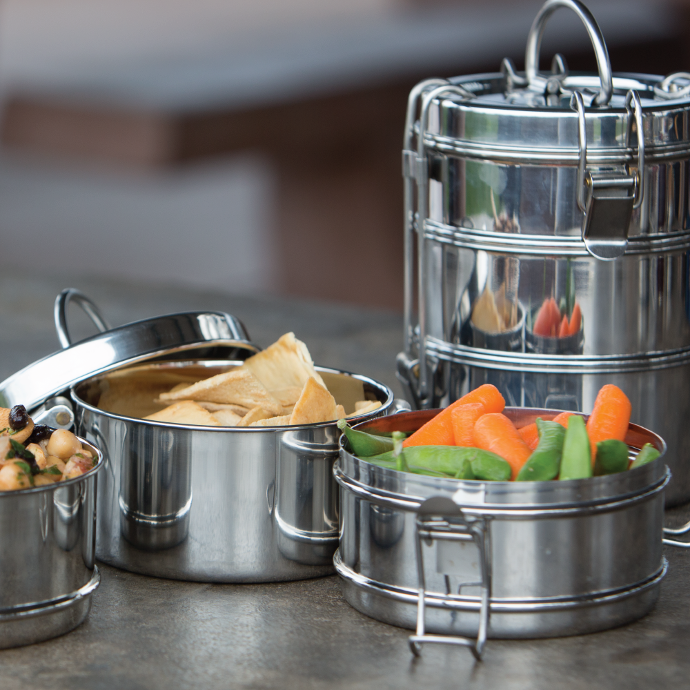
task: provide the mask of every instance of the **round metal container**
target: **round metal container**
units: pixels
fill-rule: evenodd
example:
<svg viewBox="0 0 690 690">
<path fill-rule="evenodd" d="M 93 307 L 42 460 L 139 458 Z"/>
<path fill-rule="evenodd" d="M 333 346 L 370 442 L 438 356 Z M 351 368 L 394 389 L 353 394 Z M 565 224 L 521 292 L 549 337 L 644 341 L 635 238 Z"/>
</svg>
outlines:
<svg viewBox="0 0 690 690">
<path fill-rule="evenodd" d="M 417 510 L 425 499 L 439 496 L 452 498 L 466 516 L 479 516 L 487 519 L 488 562 L 491 573 L 489 637 L 518 638 L 562 636 L 607 629 L 642 617 L 654 606 L 667 565 L 662 553 L 664 490 L 669 475 L 662 458 L 635 470 L 583 480 L 540 482 L 486 482 L 436 478 L 384 469 L 352 456 L 343 440 L 335 475 L 341 487 L 341 539 L 335 562 L 347 601 L 358 610 L 380 621 L 415 629 L 419 591 L 416 550 Z M 429 632 L 476 636 L 481 598 L 472 588 L 462 589 L 453 602 L 446 597 L 447 573 L 461 581 L 476 580 L 480 569 L 476 550 L 451 553 L 436 542 L 423 557 L 426 586 L 426 626 Z M 415 430 L 438 411 L 431 410 L 397 415 L 357 426 L 367 431 Z M 665 454 L 665 443 L 658 435 L 632 424 L 626 441 L 634 449 L 649 441 Z M 506 408 L 506 413 L 519 427 L 548 412 L 544 410 Z"/>
<path fill-rule="evenodd" d="M 528 35 L 525 73 L 517 73 L 506 60 L 502 72 L 422 82 L 410 94 L 404 155 L 407 230 L 406 235 L 405 351 L 399 356 L 398 373 L 417 407 L 441 407 L 482 383 L 495 382 L 510 404 L 590 411 L 601 383 L 616 382 L 631 399 L 634 422 L 656 430 L 667 440 L 673 480 L 666 495 L 669 505 L 690 500 L 690 466 L 683 451 L 690 443 L 688 387 L 690 383 L 690 74 L 661 76 L 612 73 L 603 37 L 589 11 L 578 0 L 547 0 Z M 551 73 L 539 73 L 539 47 L 547 19 L 560 6 L 576 12 L 591 36 L 599 67 L 599 75 L 570 74 L 561 55 L 555 59 Z M 481 296 L 489 296 L 525 313 L 521 329 L 498 330 L 491 338 L 478 339 L 471 318 Z M 533 331 L 540 306 L 552 297 L 569 319 L 576 302 L 582 311 L 580 331 L 563 338 L 540 336 Z M 508 335 L 512 346 L 495 345 Z"/>
<path fill-rule="evenodd" d="M 93 469 L 79 477 L 50 485 L 15 491 L 0 492 L 0 630 L 0 649 L 36 643 L 67 633 L 83 622 L 90 611 L 92 594 L 99 585 L 100 575 L 94 562 L 95 546 L 97 475 L 103 465 L 103 458 L 97 447 L 87 444 L 98 461 Z"/>
<path fill-rule="evenodd" d="M 316 577 L 333 572 L 332 556 L 338 545 L 339 499 L 332 469 L 338 454 L 339 431 L 334 422 L 300 426 L 224 428 L 168 424 L 107 413 L 98 408 L 98 376 L 75 387 L 72 392 L 79 432 L 102 447 L 106 464 L 99 487 L 97 558 L 105 563 L 134 572 L 168 578 L 212 582 L 271 582 Z M 393 393 L 385 386 L 367 377 L 316 367 L 331 391 L 351 378 L 362 382 L 367 397 L 381 401 L 382 406 L 362 419 L 388 414 L 393 406 Z M 200 361 L 151 364 L 150 368 L 163 371 L 191 366 L 207 368 L 209 377 L 233 366 L 226 361 Z"/>
</svg>

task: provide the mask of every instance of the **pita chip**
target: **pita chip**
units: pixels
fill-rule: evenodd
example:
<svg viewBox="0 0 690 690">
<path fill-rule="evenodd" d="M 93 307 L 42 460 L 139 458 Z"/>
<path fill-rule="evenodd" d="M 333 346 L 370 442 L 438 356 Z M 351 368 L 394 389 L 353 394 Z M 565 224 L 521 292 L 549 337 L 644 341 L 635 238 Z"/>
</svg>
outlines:
<svg viewBox="0 0 690 690">
<path fill-rule="evenodd" d="M 295 338 L 294 334 L 290 332 L 284 335 L 271 346 L 247 359 L 244 364 L 271 393 L 287 389 L 300 389 L 296 398 L 290 402 L 284 402 L 285 407 L 295 403 L 308 379 L 312 377 L 325 388 L 323 380 L 316 370 L 306 345 Z"/>
<path fill-rule="evenodd" d="M 290 419 L 290 425 L 298 425 L 331 421 L 336 419 L 336 405 L 335 400 L 325 387 L 314 378 L 310 377 L 305 384 L 301 395 L 295 406 Z"/>
<path fill-rule="evenodd" d="M 228 409 L 222 409 L 211 413 L 221 426 L 238 426 L 242 420 L 243 417 Z"/>
<path fill-rule="evenodd" d="M 299 398 L 303 389 L 303 385 L 299 386 L 295 386 L 287 388 L 277 389 L 270 390 L 271 395 L 277 399 L 282 404 L 284 408 L 287 407 L 292 408 Z"/>
<path fill-rule="evenodd" d="M 250 409 L 261 406 L 275 416 L 282 412 L 282 405 L 276 400 L 247 368 L 241 366 L 232 370 L 198 382 L 180 391 L 173 391 L 159 395 L 161 401 L 171 401 L 183 399 L 216 403 L 241 405 Z"/>
<path fill-rule="evenodd" d="M 290 424 L 290 415 L 284 415 L 255 421 L 250 424 L 250 426 L 258 427 L 279 426 L 286 426 Z"/>
<path fill-rule="evenodd" d="M 222 426 L 210 412 L 193 401 L 185 400 L 173 404 L 162 410 L 148 416 L 144 419 L 179 424 L 218 426 Z"/>
<path fill-rule="evenodd" d="M 257 406 L 249 411 L 238 423 L 237 426 L 249 426 L 256 422 L 273 417 L 275 414 L 271 411 L 267 410 L 261 406 Z"/>
<path fill-rule="evenodd" d="M 361 401 L 355 404 L 355 411 L 346 416 L 349 418 L 356 416 L 362 415 L 375 410 L 382 406 L 380 401 Z"/>
<path fill-rule="evenodd" d="M 199 405 L 211 412 L 214 413 L 218 411 L 229 411 L 234 413 L 240 417 L 242 417 L 250 410 L 247 408 L 239 405 L 229 404 L 214 403 L 202 401 L 198 401 Z"/>
</svg>

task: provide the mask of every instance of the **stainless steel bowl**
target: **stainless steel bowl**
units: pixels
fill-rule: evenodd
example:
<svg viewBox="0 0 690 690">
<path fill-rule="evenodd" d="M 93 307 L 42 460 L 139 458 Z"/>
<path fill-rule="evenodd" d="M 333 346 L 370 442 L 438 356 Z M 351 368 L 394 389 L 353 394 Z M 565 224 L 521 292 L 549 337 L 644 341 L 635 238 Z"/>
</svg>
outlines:
<svg viewBox="0 0 690 690">
<path fill-rule="evenodd" d="M 627 623 L 648 613 L 655 604 L 667 564 L 662 555 L 664 492 L 669 475 L 662 458 L 635 470 L 583 480 L 542 482 L 486 482 L 427 477 L 380 468 L 352 455 L 343 440 L 335 475 L 341 487 L 341 539 L 335 562 L 347 601 L 361 612 L 381 621 L 415 629 L 419 591 L 416 549 L 417 510 L 430 497 L 450 497 L 465 516 L 485 518 L 490 586 L 488 636 L 504 638 L 549 637 L 596 631 Z M 476 636 L 481 600 L 476 587 L 464 588 L 453 599 L 447 596 L 461 582 L 478 579 L 481 569 L 477 551 L 466 544 L 455 554 L 437 543 L 424 547 L 423 567 L 426 584 L 426 628 L 432 632 Z M 386 417 L 358 426 L 368 431 L 414 430 L 436 413 L 435 409 Z M 632 424 L 626 441 L 635 449 L 649 441 L 664 453 L 666 444 L 658 435 Z M 506 408 L 506 414 L 520 425 L 529 423 L 547 410 Z"/>
<path fill-rule="evenodd" d="M 339 431 L 334 422 L 300 426 L 227 428 L 167 424 L 108 413 L 98 408 L 98 376 L 79 384 L 72 390 L 78 430 L 102 448 L 106 467 L 99 484 L 97 558 L 111 565 L 138 573 L 176 579 L 210 582 L 271 582 L 316 577 L 333 572 L 332 556 L 338 544 L 339 499 L 332 468 L 338 454 Z M 362 420 L 388 414 L 394 407 L 393 393 L 387 386 L 363 376 L 317 367 L 330 390 L 351 380 L 362 382 L 366 396 L 380 401 L 382 406 Z M 190 366 L 206 367 L 211 375 L 233 363 L 203 360 L 191 362 L 166 362 L 149 365 L 162 370 Z"/>
<path fill-rule="evenodd" d="M 103 458 L 97 447 L 87 444 L 99 461 L 94 468 L 82 476 L 52 485 L 0 493 L 0 649 L 36 643 L 67 633 L 83 622 L 90 611 L 92 594 L 99 585 L 100 575 L 94 562 L 95 552 L 96 500 L 97 475 L 103 464 Z"/>
</svg>

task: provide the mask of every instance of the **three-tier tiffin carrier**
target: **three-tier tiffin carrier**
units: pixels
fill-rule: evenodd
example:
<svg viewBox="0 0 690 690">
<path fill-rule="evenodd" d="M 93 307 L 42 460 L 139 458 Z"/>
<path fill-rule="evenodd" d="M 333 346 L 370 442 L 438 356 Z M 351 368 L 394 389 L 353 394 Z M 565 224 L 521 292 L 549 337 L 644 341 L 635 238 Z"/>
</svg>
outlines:
<svg viewBox="0 0 690 690">
<path fill-rule="evenodd" d="M 505 59 L 500 73 L 423 81 L 410 93 L 403 156 L 405 195 L 405 351 L 398 356 L 398 374 L 417 408 L 443 406 L 484 382 L 497 385 L 509 405 L 590 411 L 597 391 L 605 382 L 619 385 L 632 401 L 633 422 L 655 430 L 666 440 L 673 479 L 667 493 L 667 505 L 690 500 L 690 231 L 690 73 L 668 75 L 612 74 L 606 45 L 595 19 L 579 0 L 549 0 L 538 14 L 528 37 L 524 75 Z M 547 19 L 560 7 L 572 9 L 584 23 L 595 50 L 599 75 L 569 74 L 564 57 L 556 55 L 549 74 L 539 73 L 540 43 Z"/>
</svg>

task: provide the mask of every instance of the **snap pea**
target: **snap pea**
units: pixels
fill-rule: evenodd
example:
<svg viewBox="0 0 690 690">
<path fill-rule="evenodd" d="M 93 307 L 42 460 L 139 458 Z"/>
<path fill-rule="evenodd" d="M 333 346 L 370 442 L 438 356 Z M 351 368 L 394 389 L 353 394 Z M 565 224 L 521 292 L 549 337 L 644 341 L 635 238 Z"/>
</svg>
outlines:
<svg viewBox="0 0 690 690">
<path fill-rule="evenodd" d="M 345 419 L 340 419 L 337 423 L 338 427 L 346 436 L 354 454 L 359 457 L 367 457 L 380 454 L 388 451 L 392 451 L 394 447 L 394 442 L 392 438 L 378 436 L 354 429 L 350 427 Z"/>
<path fill-rule="evenodd" d="M 539 435 L 539 442 L 537 447 L 517 474 L 516 481 L 546 481 L 555 479 L 559 473 L 566 429 L 558 422 L 546 421 L 538 418 L 536 422 Z"/>
<path fill-rule="evenodd" d="M 573 415 L 568 418 L 568 425 L 564 438 L 559 480 L 567 480 L 592 477 L 592 469 L 590 443 L 584 420 L 580 415 Z"/>
<path fill-rule="evenodd" d="M 594 470 L 594 475 L 598 476 L 618 473 L 627 470 L 629 462 L 627 444 L 622 441 L 615 439 L 608 439 L 597 443 L 597 449 Z"/>
<path fill-rule="evenodd" d="M 641 449 L 630 467 L 631 470 L 649 463 L 659 457 L 660 453 L 656 448 L 649 443 L 647 443 Z"/>
<path fill-rule="evenodd" d="M 476 457 L 472 458 L 470 462 L 472 471 L 476 479 L 490 481 L 507 481 L 511 479 L 512 469 L 509 463 L 498 455 L 485 451 L 479 451 Z"/>
<path fill-rule="evenodd" d="M 470 460 L 466 458 L 462 463 L 461 467 L 455 475 L 455 479 L 466 480 L 470 480 L 475 479 L 475 475 L 473 471 L 472 464 Z"/>
<path fill-rule="evenodd" d="M 493 453 L 475 448 L 452 446 L 412 446 L 402 450 L 402 455 L 409 468 L 423 468 L 447 476 L 465 479 L 474 478 L 488 480 L 503 480 L 510 477 L 510 466 L 504 459 Z M 395 469 L 396 459 L 393 450 L 376 456 L 366 458 L 367 461 L 382 466 L 387 466 Z M 468 476 L 471 470 L 473 477 Z M 465 467 L 468 462 L 470 467 Z"/>
</svg>

